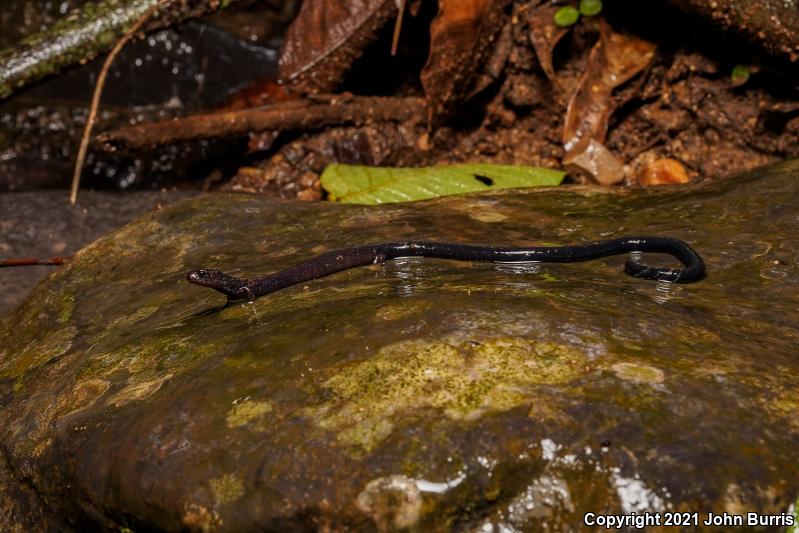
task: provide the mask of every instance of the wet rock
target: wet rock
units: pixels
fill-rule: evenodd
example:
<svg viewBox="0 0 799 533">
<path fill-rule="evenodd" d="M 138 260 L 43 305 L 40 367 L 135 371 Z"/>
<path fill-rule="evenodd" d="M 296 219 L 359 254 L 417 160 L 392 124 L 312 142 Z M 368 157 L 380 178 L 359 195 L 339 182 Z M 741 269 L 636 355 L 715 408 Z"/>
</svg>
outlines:
<svg viewBox="0 0 799 533">
<path fill-rule="evenodd" d="M 68 256 L 102 235 L 118 228 L 144 213 L 183 198 L 196 194 L 190 191 L 131 191 L 124 194 L 90 191 L 81 191 L 77 208 L 69 208 L 66 191 L 38 191 L 36 192 L 0 193 L 0 258 Z M 21 303 L 36 283 L 52 271 L 55 267 L 45 266 L 0 269 L 0 315 Z"/>
<path fill-rule="evenodd" d="M 27 302 L 0 322 L 0 466 L 0 529 L 23 529 L 42 515 L 63 521 L 51 528 L 168 529 L 243 531 L 293 529 L 579 530 L 586 512 L 623 514 L 672 510 L 723 513 L 741 509 L 788 517 L 799 494 L 799 357 L 799 218 L 799 164 L 794 161 L 710 184 L 606 194 L 590 188 L 505 192 L 380 207 L 285 203 L 248 195 L 213 195 L 182 201 L 95 242 L 34 290 Z M 409 258 L 352 270 L 219 310 L 222 296 L 184 281 L 186 270 L 211 266 L 245 276 L 263 275 L 329 249 L 385 240 L 430 239 L 499 245 L 567 243 L 626 234 L 670 235 L 688 240 L 705 256 L 710 274 L 704 282 L 679 286 L 638 280 L 622 274 L 623 256 L 579 264 L 492 265 Z"/>
</svg>

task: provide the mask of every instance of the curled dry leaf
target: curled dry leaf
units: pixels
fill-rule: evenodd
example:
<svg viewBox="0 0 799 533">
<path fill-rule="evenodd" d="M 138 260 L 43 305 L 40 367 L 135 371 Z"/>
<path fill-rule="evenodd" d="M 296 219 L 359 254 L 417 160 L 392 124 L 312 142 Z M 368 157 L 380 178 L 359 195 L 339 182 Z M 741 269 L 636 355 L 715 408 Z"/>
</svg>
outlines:
<svg viewBox="0 0 799 533">
<path fill-rule="evenodd" d="M 583 150 L 573 153 L 568 161 L 564 160 L 566 164 L 573 165 L 578 167 L 592 175 L 600 184 L 609 185 L 621 182 L 624 178 L 624 167 L 622 161 L 617 157 L 606 147 L 602 143 L 590 138 L 588 143 Z"/>
<path fill-rule="evenodd" d="M 430 125 L 434 126 L 467 97 L 470 86 L 487 56 L 491 44 L 504 25 L 505 7 L 509 4 L 509 0 L 439 0 L 439 12 L 431 25 L 430 52 L 427 63 L 422 72 L 421 77 L 428 103 Z"/>
<path fill-rule="evenodd" d="M 604 142 L 610 117 L 616 105 L 612 96 L 613 89 L 623 84 L 645 68 L 653 58 L 656 48 L 654 44 L 641 39 L 616 33 L 605 22 L 600 23 L 600 39 L 591 52 L 585 72 L 568 106 L 563 133 L 563 142 L 566 153 L 563 160 L 565 164 L 574 164 L 587 171 L 601 184 L 619 183 L 624 177 L 617 171 L 623 165 L 608 150 L 599 148 Z M 601 158 L 595 162 L 591 159 L 595 157 Z M 611 163 L 610 158 L 616 159 L 616 163 Z"/>
<path fill-rule="evenodd" d="M 397 13 L 397 0 L 305 0 L 297 17 L 287 32 L 279 63 L 279 78 L 285 82 L 290 82 L 300 89 L 309 92 L 331 92 L 339 84 L 352 64 L 375 38 L 380 29 Z"/>
<path fill-rule="evenodd" d="M 568 28 L 559 27 L 554 21 L 554 14 L 562 6 L 554 5 L 546 5 L 533 10 L 529 18 L 529 25 L 531 30 L 530 37 L 541 67 L 548 79 L 558 88 L 563 89 L 561 84 L 555 73 L 553 65 L 553 54 L 555 46 L 568 32 Z"/>
</svg>

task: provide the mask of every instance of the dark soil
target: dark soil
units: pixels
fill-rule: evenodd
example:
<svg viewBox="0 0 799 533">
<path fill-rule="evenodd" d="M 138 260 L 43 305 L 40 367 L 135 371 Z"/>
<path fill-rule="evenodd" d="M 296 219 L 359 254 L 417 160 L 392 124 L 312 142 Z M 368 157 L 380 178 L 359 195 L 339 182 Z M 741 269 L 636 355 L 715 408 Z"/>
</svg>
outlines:
<svg viewBox="0 0 799 533">
<path fill-rule="evenodd" d="M 605 15 L 616 31 L 636 34 L 658 44 L 657 57 L 647 70 L 619 90 L 619 98 L 626 102 L 612 115 L 606 145 L 626 163 L 626 183 L 634 183 L 644 165 L 660 157 L 680 160 L 691 179 L 709 179 L 799 155 L 799 98 L 794 65 L 771 64 L 735 36 L 712 33 L 704 23 L 667 8 L 656 9 L 647 3 L 646 7 L 607 9 Z M 297 136 L 282 135 L 271 149 L 240 170 L 223 188 L 311 200 L 322 198 L 317 178 L 329 162 L 406 166 L 469 161 L 526 164 L 559 167 L 563 153 L 561 134 L 568 100 L 583 71 L 589 51 L 598 38 L 593 24 L 581 22 L 555 49 L 555 69 L 565 88 L 561 93 L 544 76 L 529 38 L 528 11 L 533 4 L 517 1 L 511 20 L 512 41 L 508 43 L 507 62 L 500 78 L 469 102 L 448 126 L 437 130 L 430 139 L 423 123 L 379 124 L 358 128 L 330 128 Z M 351 78 L 381 79 L 380 62 L 365 58 L 357 64 Z M 736 64 L 750 65 L 751 77 L 744 85 L 735 87 L 730 76 Z M 419 74 L 412 72 L 396 90 L 400 95 L 423 95 L 413 77 Z M 374 46 L 385 51 L 385 38 Z M 412 54 L 407 63 L 419 64 Z M 422 45 L 417 53 L 427 53 Z M 348 88 L 357 93 L 356 84 Z M 424 42 L 421 35 L 414 43 Z"/>
</svg>

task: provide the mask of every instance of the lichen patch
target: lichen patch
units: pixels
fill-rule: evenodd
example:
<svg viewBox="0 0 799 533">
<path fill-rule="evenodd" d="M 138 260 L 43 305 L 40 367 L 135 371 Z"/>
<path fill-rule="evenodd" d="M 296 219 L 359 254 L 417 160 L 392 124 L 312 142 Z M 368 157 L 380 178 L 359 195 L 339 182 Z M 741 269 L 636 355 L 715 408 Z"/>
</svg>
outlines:
<svg viewBox="0 0 799 533">
<path fill-rule="evenodd" d="M 536 385 L 562 383 L 576 378 L 586 371 L 584 365 L 579 364 L 583 357 L 580 351 L 570 346 L 515 337 L 466 342 L 453 339 L 404 341 L 386 346 L 375 355 L 360 363 L 343 368 L 323 384 L 333 393 L 333 400 L 305 410 L 323 428 L 336 432 L 339 442 L 369 450 L 390 434 L 403 413 L 419 409 L 433 409 L 441 411 L 451 421 L 473 420 L 488 412 L 505 411 L 529 402 L 534 398 Z"/>
<path fill-rule="evenodd" d="M 210 480 L 209 484 L 217 505 L 222 505 L 234 502 L 244 495 L 244 488 L 243 483 L 238 475 L 234 473 L 230 473 Z"/>
<path fill-rule="evenodd" d="M 266 426 L 264 418 L 265 414 L 269 413 L 273 410 L 273 406 L 270 402 L 254 401 L 243 401 L 233 406 L 228 412 L 226 418 L 226 423 L 229 429 L 249 425 L 252 429 L 261 430 L 265 430 Z"/>
</svg>

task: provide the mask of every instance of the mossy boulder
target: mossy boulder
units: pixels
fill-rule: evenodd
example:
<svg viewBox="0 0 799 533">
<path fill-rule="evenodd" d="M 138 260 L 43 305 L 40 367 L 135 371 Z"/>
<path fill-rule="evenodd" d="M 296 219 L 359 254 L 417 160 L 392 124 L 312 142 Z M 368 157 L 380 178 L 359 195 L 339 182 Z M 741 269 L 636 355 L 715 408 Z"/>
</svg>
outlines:
<svg viewBox="0 0 799 533">
<path fill-rule="evenodd" d="M 0 323 L 0 530 L 62 529 L 247 531 L 297 529 L 528 530 L 580 528 L 585 514 L 679 511 L 743 514 L 752 511 L 786 517 L 794 511 L 799 485 L 799 163 L 786 163 L 707 185 L 608 194 L 590 189 L 504 192 L 378 207 L 283 203 L 247 195 L 213 195 L 182 201 L 95 242 L 36 288 L 28 301 Z M 670 285 L 631 278 L 622 273 L 623 256 L 581 264 L 497 265 L 423 259 L 399 260 L 345 272 L 222 309 L 223 296 L 185 282 L 185 271 L 211 266 L 245 276 L 262 275 L 335 248 L 387 240 L 416 239 L 499 245 L 563 244 L 628 234 L 670 235 L 689 241 L 707 259 L 709 276 L 697 285 Z M 668 257 L 645 259 L 668 266 Z"/>
</svg>

